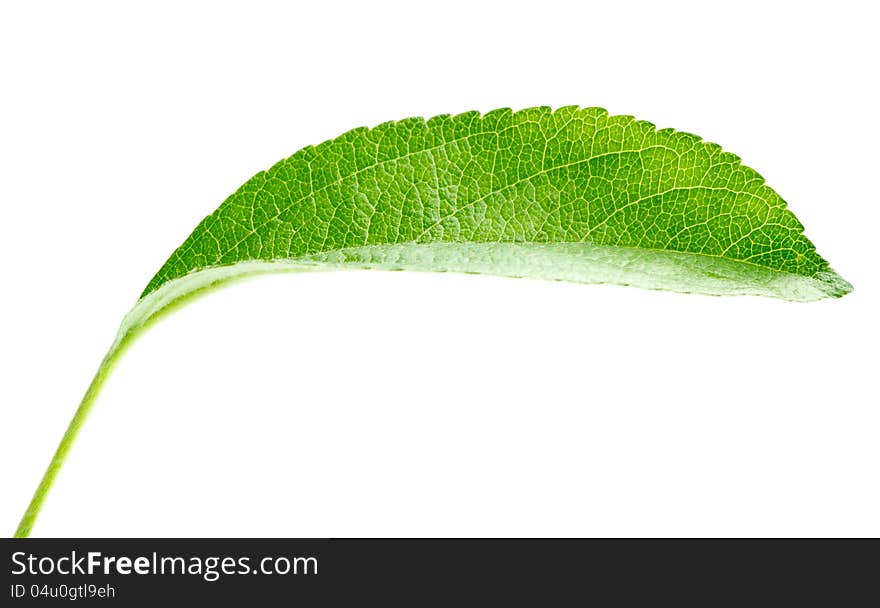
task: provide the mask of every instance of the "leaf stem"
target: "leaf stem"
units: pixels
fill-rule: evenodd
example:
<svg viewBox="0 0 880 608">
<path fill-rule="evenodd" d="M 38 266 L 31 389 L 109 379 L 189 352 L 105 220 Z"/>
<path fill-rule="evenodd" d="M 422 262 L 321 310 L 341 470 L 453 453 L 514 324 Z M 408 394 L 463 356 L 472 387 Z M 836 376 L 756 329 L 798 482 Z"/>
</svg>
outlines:
<svg viewBox="0 0 880 608">
<path fill-rule="evenodd" d="M 118 337 L 105 356 L 87 390 L 62 438 L 60 443 L 25 512 L 14 535 L 15 538 L 25 538 L 29 536 L 49 492 L 65 461 L 73 444 L 90 412 L 97 397 L 106 379 L 130 341 L 133 333 L 127 332 Z"/>
<path fill-rule="evenodd" d="M 248 267 L 249 271 L 223 269 L 214 274 L 205 271 L 166 284 L 148 296 L 141 298 L 123 320 L 114 342 L 106 354 L 76 411 L 15 533 L 15 538 L 24 538 L 29 536 L 48 494 L 66 459 L 107 378 L 123 354 L 146 329 L 175 310 L 215 290 L 268 271 L 268 267 L 264 269 L 256 269 Z M 307 268 L 295 267 L 286 270 L 304 272 Z"/>
</svg>

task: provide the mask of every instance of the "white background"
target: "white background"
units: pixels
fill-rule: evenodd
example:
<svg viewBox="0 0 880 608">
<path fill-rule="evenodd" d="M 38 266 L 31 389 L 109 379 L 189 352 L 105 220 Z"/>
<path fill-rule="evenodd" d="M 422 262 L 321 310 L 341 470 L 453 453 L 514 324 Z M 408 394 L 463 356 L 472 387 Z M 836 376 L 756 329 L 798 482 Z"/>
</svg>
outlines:
<svg viewBox="0 0 880 608">
<path fill-rule="evenodd" d="M 0 11 L 0 252 L 3 276 L 0 318 L 0 526 L 10 535 L 124 313 L 159 266 L 200 220 L 251 175 L 302 148 L 356 127 L 409 116 L 537 105 L 595 105 L 701 135 L 738 154 L 789 202 L 819 250 L 857 290 L 841 300 L 802 305 L 760 298 L 722 298 L 487 277 L 367 272 L 265 277 L 215 293 L 168 318 L 139 340 L 108 383 L 33 531 L 43 536 L 704 535 L 879 535 L 880 527 L 878 356 L 878 47 L 872 3 L 553 3 L 240 3 L 8 3 Z"/>
</svg>

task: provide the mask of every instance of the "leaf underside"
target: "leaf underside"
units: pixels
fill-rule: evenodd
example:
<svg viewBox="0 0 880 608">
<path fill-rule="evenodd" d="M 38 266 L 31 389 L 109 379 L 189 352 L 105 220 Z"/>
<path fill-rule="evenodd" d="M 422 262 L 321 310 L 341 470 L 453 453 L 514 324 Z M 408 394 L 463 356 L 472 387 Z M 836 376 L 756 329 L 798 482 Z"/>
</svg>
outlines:
<svg viewBox="0 0 880 608">
<path fill-rule="evenodd" d="M 717 295 L 759 295 L 802 301 L 843 296 L 853 287 L 834 272 L 803 233 L 803 226 L 757 172 L 742 165 L 739 158 L 700 138 L 594 108 L 565 107 L 554 111 L 542 106 L 515 112 L 508 109 L 385 123 L 372 129 L 357 128 L 331 141 L 303 149 L 249 180 L 201 223 L 155 275 L 129 313 L 74 417 L 15 535 L 28 535 L 44 500 L 102 384 L 123 351 L 151 321 L 198 294 L 236 278 L 268 272 L 363 268 L 481 273 L 593 283 L 607 283 Z"/>
</svg>

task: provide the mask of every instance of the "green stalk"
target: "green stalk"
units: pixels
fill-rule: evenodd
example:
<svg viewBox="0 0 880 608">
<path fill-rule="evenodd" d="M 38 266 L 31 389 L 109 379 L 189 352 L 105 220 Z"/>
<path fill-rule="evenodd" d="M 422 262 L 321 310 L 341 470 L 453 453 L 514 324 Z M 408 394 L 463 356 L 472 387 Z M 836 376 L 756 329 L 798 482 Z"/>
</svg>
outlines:
<svg viewBox="0 0 880 608">
<path fill-rule="evenodd" d="M 104 383 L 130 341 L 132 333 L 127 333 L 117 340 L 105 356 L 75 413 L 61 441 L 24 514 L 14 535 L 15 538 L 25 538 L 29 536 L 48 494 L 66 459 L 74 442 L 87 418 Z"/>
<path fill-rule="evenodd" d="M 254 269 L 243 265 L 240 269 L 220 269 L 213 272 L 205 271 L 167 284 L 149 296 L 140 299 L 123 320 L 115 340 L 102 361 L 70 423 L 14 534 L 15 538 L 25 538 L 29 536 L 48 494 L 66 459 L 106 380 L 122 356 L 145 330 L 174 311 L 217 289 L 272 271 L 303 272 L 308 268 L 291 267 L 280 269 L 270 266 Z"/>
</svg>

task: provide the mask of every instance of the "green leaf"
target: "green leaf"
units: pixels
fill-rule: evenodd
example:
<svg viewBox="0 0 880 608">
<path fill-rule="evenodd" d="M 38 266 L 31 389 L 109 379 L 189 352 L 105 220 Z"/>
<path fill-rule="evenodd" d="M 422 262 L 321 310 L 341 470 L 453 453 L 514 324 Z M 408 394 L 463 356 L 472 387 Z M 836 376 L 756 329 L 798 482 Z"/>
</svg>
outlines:
<svg viewBox="0 0 880 608">
<path fill-rule="evenodd" d="M 125 347 L 153 320 L 196 295 L 236 278 L 267 272 L 353 268 L 463 272 L 624 285 L 717 295 L 748 294 L 803 301 L 842 296 L 852 289 L 817 252 L 780 196 L 753 170 L 742 165 L 739 158 L 698 137 L 593 108 L 566 107 L 553 111 L 548 108 L 438 116 L 428 120 L 414 118 L 351 131 L 332 141 L 303 149 L 248 181 L 195 229 L 151 280 L 123 324 L 60 445 L 16 534 L 26 537 L 58 471 L 103 382 Z"/>
</svg>

